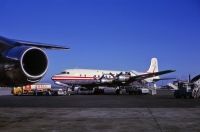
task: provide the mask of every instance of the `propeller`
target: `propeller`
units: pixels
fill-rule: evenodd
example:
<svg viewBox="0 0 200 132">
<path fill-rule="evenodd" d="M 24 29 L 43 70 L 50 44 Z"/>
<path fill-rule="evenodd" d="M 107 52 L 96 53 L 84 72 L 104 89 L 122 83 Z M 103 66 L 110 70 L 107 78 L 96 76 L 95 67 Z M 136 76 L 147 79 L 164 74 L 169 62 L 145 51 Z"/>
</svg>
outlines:
<svg viewBox="0 0 200 132">
<path fill-rule="evenodd" d="M 126 75 L 130 76 L 132 74 L 129 72 L 124 72 L 126 73 L 121 72 L 115 76 L 118 77 L 122 75 L 125 75 L 126 77 Z"/>
<path fill-rule="evenodd" d="M 107 78 L 106 75 L 110 75 L 114 78 L 115 77 L 114 74 L 110 73 L 106 74 L 104 74 L 98 79 Z"/>
<path fill-rule="evenodd" d="M 114 74 L 110 73 L 105 73 L 107 74 L 103 74 L 99 79 L 100 82 L 105 82 L 103 81 L 108 82 L 112 82 L 115 78 Z M 112 76 L 112 78 L 108 78 L 106 75 Z"/>
</svg>

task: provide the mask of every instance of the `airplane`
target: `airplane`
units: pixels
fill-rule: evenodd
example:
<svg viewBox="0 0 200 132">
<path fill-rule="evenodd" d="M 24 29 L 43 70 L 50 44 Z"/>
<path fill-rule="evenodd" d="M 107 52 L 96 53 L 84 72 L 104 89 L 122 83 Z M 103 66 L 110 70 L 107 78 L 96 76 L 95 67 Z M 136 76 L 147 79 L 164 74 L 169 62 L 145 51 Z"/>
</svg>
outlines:
<svg viewBox="0 0 200 132">
<path fill-rule="evenodd" d="M 52 80 L 53 80 L 55 84 L 73 89 L 75 86 L 79 86 L 84 87 L 88 89 L 92 89 L 100 86 L 115 87 L 119 90 L 116 92 L 120 92 L 119 86 L 128 86 L 132 83 L 136 81 L 141 82 L 139 81 L 151 82 L 155 82 L 160 80 L 164 80 L 159 77 L 159 75 L 167 74 L 168 73 L 175 72 L 175 70 L 170 70 L 158 71 L 158 62 L 157 58 L 152 58 L 151 60 L 151 64 L 147 72 L 138 72 L 133 70 L 129 71 L 120 71 L 108 70 L 88 69 L 69 69 L 65 70 L 62 72 L 53 76 L 52 75 Z"/>
<path fill-rule="evenodd" d="M 42 78 L 45 74 L 47 70 L 48 66 L 48 59 L 46 53 L 42 50 L 45 49 L 70 49 L 65 47 L 61 46 L 47 44 L 35 42 L 11 39 L 4 37 L 0 36 L 0 86 L 3 87 L 23 86 L 29 84 L 35 83 L 41 80 Z"/>
</svg>

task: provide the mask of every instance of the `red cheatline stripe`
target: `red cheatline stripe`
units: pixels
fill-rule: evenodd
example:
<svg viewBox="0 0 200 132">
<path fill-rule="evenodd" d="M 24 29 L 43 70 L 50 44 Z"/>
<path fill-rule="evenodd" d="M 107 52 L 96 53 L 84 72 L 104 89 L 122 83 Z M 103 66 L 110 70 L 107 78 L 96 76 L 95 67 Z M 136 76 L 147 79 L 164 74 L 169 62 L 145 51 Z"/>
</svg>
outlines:
<svg viewBox="0 0 200 132">
<path fill-rule="evenodd" d="M 52 80 L 93 80 L 96 78 L 92 77 L 87 77 L 73 76 L 54 76 L 53 75 Z"/>
<path fill-rule="evenodd" d="M 54 76 L 53 75 L 52 80 L 92 80 L 95 78 L 91 77 L 79 77 L 75 76 L 77 77 L 67 76 Z"/>
<path fill-rule="evenodd" d="M 93 78 L 52 78 L 52 80 L 93 80 Z"/>
<path fill-rule="evenodd" d="M 54 76 L 52 77 L 61 78 L 95 78 L 93 77 L 86 77 L 82 76 L 84 77 L 78 76 Z"/>
</svg>

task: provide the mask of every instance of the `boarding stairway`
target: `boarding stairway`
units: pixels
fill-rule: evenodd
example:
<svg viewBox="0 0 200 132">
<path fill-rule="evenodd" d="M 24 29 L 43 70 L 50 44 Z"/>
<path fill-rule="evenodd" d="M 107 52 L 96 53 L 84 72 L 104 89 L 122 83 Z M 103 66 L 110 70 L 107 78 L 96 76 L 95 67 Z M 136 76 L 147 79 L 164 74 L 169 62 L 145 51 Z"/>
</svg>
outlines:
<svg viewBox="0 0 200 132">
<path fill-rule="evenodd" d="M 167 85 L 175 90 L 178 90 L 178 87 L 175 85 L 171 83 L 167 83 L 169 84 Z"/>
</svg>

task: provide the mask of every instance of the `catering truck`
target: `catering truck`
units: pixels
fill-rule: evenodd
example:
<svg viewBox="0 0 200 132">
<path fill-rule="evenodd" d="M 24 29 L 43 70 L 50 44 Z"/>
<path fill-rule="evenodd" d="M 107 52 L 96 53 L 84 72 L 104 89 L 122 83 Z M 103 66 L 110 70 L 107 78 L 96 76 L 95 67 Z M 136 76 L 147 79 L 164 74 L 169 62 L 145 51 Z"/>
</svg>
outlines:
<svg viewBox="0 0 200 132">
<path fill-rule="evenodd" d="M 51 95 L 51 91 L 52 89 L 51 84 L 45 83 L 37 83 L 35 84 L 29 85 L 17 87 L 14 87 L 11 92 L 13 95 Z"/>
</svg>

